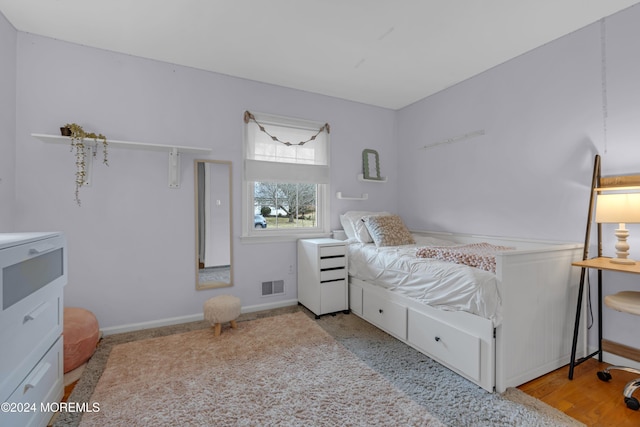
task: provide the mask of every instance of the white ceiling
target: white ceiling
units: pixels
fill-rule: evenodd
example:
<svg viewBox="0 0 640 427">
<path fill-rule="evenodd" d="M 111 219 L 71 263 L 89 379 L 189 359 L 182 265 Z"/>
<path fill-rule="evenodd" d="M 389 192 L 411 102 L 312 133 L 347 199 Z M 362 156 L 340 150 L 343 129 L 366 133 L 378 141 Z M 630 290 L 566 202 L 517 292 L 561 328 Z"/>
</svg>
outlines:
<svg viewBox="0 0 640 427">
<path fill-rule="evenodd" d="M 187 0 L 0 0 L 0 10 L 17 30 L 89 46 L 163 61 L 394 109 L 398 109 L 459 82 L 519 55 L 639 2 L 635 0 Z"/>
</svg>

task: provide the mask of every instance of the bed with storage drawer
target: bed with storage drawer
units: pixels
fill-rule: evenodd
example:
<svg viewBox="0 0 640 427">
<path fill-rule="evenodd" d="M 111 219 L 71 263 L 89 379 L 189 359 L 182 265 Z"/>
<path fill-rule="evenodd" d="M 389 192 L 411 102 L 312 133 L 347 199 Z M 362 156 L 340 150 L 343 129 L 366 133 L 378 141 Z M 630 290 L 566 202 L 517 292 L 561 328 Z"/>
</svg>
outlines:
<svg viewBox="0 0 640 427">
<path fill-rule="evenodd" d="M 359 212 L 350 214 L 353 222 L 341 216 L 341 222 L 346 233 L 349 271 L 349 305 L 352 312 L 488 391 L 504 392 L 507 388 L 517 386 L 569 363 L 579 281 L 579 271 L 570 264 L 582 257 L 582 244 L 563 243 L 436 232 L 410 232 L 410 242 L 380 241 L 377 229 L 386 213 L 375 215 Z M 491 266 L 470 266 L 446 256 L 430 258 L 437 251 L 449 252 L 476 246 L 484 248 L 481 255 L 470 258 L 491 260 Z M 580 352 L 586 354 L 586 330 L 580 332 Z M 361 227 L 367 229 L 373 236 L 368 242 Z M 399 235 L 395 229 L 390 235 Z M 422 250 L 422 256 L 415 255 Z"/>
</svg>

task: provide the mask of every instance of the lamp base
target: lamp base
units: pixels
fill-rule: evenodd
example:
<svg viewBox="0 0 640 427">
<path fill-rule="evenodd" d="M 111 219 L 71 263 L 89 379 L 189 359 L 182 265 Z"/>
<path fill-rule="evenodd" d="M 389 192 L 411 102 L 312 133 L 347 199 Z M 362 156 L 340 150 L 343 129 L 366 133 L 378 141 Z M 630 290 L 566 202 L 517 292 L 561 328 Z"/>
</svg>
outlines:
<svg viewBox="0 0 640 427">
<path fill-rule="evenodd" d="M 627 243 L 627 239 L 629 235 L 629 231 L 625 227 L 624 223 L 620 223 L 619 228 L 615 230 L 615 234 L 618 240 L 615 246 L 616 250 L 616 258 L 612 258 L 611 262 L 616 264 L 631 265 L 635 264 L 634 260 L 628 258 L 629 252 L 629 244 Z"/>
<path fill-rule="evenodd" d="M 613 258 L 609 260 L 611 263 L 627 265 L 633 265 L 637 262 L 633 260 L 626 258 Z"/>
</svg>

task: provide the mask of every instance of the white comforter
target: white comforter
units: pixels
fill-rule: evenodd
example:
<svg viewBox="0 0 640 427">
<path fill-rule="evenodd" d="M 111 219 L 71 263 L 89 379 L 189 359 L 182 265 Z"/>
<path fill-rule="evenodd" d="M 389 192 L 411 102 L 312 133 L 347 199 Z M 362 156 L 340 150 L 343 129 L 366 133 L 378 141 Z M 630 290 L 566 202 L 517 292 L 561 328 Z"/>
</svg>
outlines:
<svg viewBox="0 0 640 427">
<path fill-rule="evenodd" d="M 456 244 L 446 240 L 414 235 L 417 243 L 413 245 L 386 247 L 377 247 L 372 243 L 365 244 L 354 240 L 348 240 L 349 262 L 349 275 L 402 294 L 439 309 L 454 311 L 465 311 L 492 320 L 496 327 L 501 321 L 501 302 L 495 274 L 475 268 L 433 259 L 417 258 L 415 254 L 417 248 L 427 246 L 443 246 Z"/>
</svg>

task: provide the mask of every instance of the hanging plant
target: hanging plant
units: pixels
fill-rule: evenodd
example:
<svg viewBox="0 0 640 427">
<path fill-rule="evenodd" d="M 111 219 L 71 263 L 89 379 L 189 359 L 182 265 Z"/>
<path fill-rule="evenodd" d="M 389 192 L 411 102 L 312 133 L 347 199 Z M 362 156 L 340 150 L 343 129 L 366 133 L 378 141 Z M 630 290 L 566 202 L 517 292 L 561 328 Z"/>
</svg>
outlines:
<svg viewBox="0 0 640 427">
<path fill-rule="evenodd" d="M 103 164 L 108 165 L 108 153 L 107 148 L 108 144 L 105 136 L 101 134 L 97 134 L 90 132 L 85 132 L 81 126 L 75 123 L 72 123 L 60 128 L 62 135 L 70 137 L 71 143 L 71 151 L 75 151 L 76 162 L 75 199 L 79 207 L 81 203 L 79 196 L 79 190 L 86 182 L 87 177 L 86 164 L 86 159 L 87 155 L 91 155 L 95 158 L 97 154 L 98 139 L 102 142 L 103 152 Z M 93 139 L 96 144 L 86 144 L 84 139 Z"/>
</svg>

